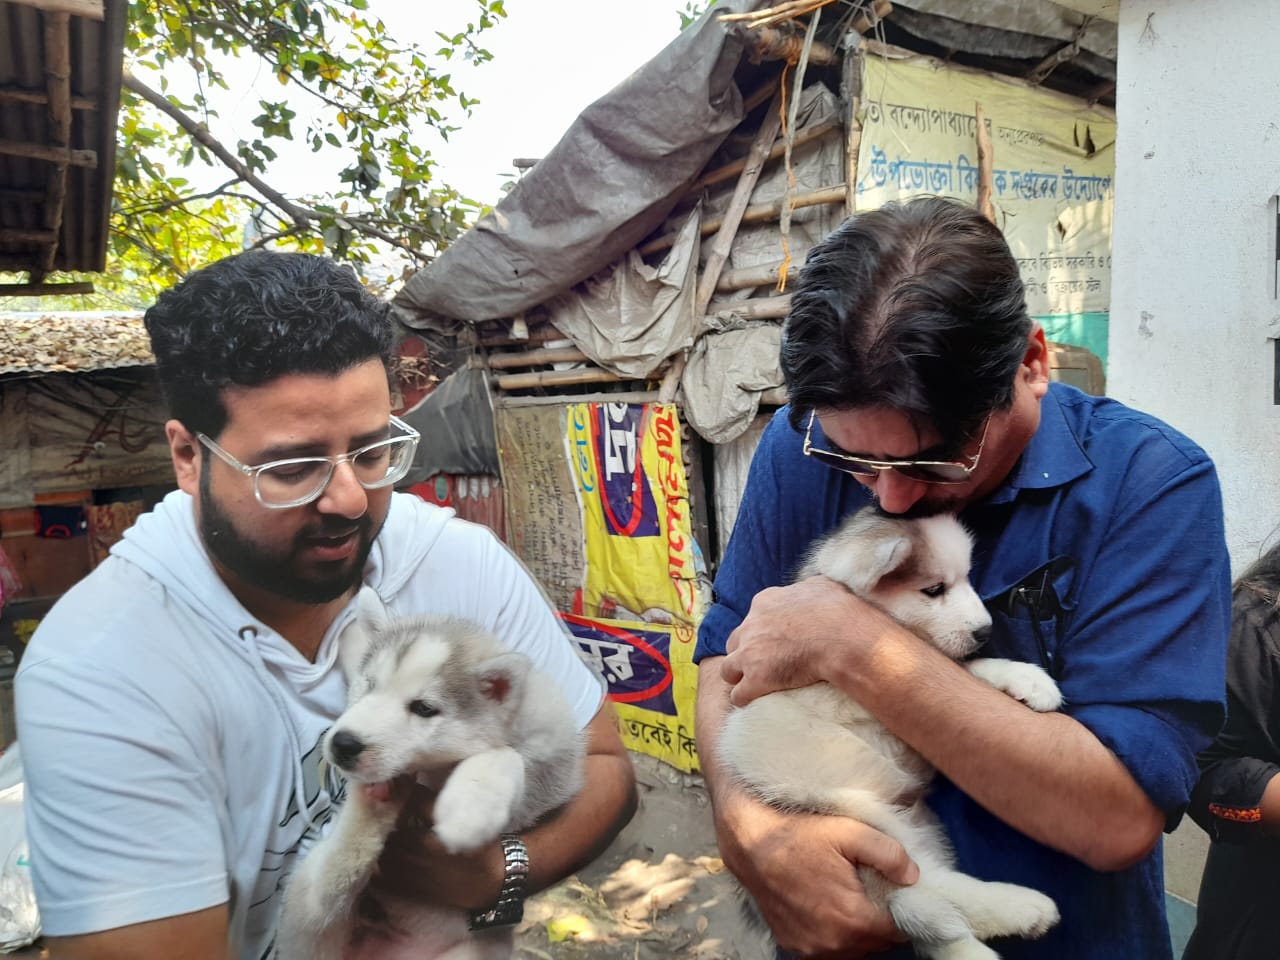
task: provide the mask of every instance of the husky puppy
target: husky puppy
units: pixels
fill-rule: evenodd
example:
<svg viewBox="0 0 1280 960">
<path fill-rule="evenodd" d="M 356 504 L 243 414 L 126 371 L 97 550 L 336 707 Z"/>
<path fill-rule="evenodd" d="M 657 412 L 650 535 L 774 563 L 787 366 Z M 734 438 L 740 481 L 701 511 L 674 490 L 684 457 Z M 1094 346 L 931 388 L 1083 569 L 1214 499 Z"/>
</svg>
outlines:
<svg viewBox="0 0 1280 960">
<path fill-rule="evenodd" d="M 917 884 L 899 888 L 869 867 L 857 871 L 871 901 L 888 909 L 919 955 L 936 960 L 992 960 L 999 955 L 980 940 L 1006 936 L 1039 937 L 1060 919 L 1055 903 L 1040 892 L 1014 884 L 985 882 L 954 870 L 952 847 L 922 799 L 935 772 L 923 757 L 893 735 L 842 691 L 825 682 L 806 687 L 772 693 L 728 714 L 720 745 L 725 766 L 747 790 L 777 808 L 843 815 L 870 825 L 900 842 L 921 871 Z M 975 651 L 992 620 L 968 580 L 972 539 L 959 522 L 950 515 L 908 520 L 864 508 L 814 545 L 799 572 L 798 579 L 820 574 L 840 582 L 958 661 Z M 1038 711 L 1055 711 L 1062 703 L 1054 679 L 1034 664 L 996 659 L 977 659 L 964 664 L 971 673 Z"/>
<path fill-rule="evenodd" d="M 407 777 L 440 788 L 434 807 L 434 831 L 449 852 L 466 852 L 488 844 L 504 833 L 522 830 L 569 800 L 581 787 L 585 741 L 556 682 L 473 622 L 454 618 L 392 618 L 373 589 L 364 587 L 357 600 L 357 620 L 340 639 L 342 664 L 349 681 L 348 707 L 324 737 L 324 757 L 348 777 L 348 794 L 329 832 L 301 862 L 287 884 L 279 934 L 280 960 L 351 960 L 355 958 L 487 960 L 509 957 L 514 949 L 511 928 L 469 932 L 465 911 L 405 902 L 383 895 L 370 907 L 367 885 L 408 793 Z"/>
</svg>

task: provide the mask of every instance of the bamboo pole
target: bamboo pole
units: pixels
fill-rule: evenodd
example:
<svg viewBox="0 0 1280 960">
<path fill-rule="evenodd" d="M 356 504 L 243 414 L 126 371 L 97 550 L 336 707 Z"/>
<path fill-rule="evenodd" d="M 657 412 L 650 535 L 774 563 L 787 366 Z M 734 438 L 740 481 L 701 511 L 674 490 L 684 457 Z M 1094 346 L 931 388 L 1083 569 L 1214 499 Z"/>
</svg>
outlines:
<svg viewBox="0 0 1280 960">
<path fill-rule="evenodd" d="M 776 285 L 779 279 L 779 271 L 783 265 L 783 260 L 772 263 L 722 272 L 716 287 L 716 292 L 728 292 L 768 285 Z M 799 266 L 793 263 L 787 270 L 787 281 L 793 280 L 798 275 Z"/>
<path fill-rule="evenodd" d="M 564 333 L 549 324 L 543 327 L 531 330 L 527 338 L 519 338 L 508 336 L 495 336 L 479 338 L 478 345 L 486 348 L 516 346 L 533 346 L 556 340 L 569 339 Z"/>
<path fill-rule="evenodd" d="M 496 376 L 495 382 L 498 389 L 503 390 L 527 389 L 536 387 L 557 386 L 603 382 L 620 382 L 623 378 L 612 372 L 597 367 L 555 371 L 540 371 Z"/>
<path fill-rule="evenodd" d="M 103 0 L 9 0 L 9 2 L 19 5 L 31 7 L 45 12 L 60 13 L 100 21 L 105 19 Z"/>
<path fill-rule="evenodd" d="M 492 369 L 508 369 L 526 366 L 565 362 L 583 362 L 589 359 L 582 351 L 575 347 L 543 349 L 490 355 L 487 359 L 487 365 Z"/>
<path fill-rule="evenodd" d="M 799 55 L 804 39 L 790 31 L 768 26 L 762 26 L 753 29 L 742 25 L 732 25 L 729 31 L 751 47 L 751 51 L 759 60 L 795 60 Z M 829 44 L 813 43 L 808 62 L 820 66 L 828 66 L 838 62 L 838 53 Z"/>
<path fill-rule="evenodd" d="M 991 139 L 986 126 L 983 108 L 980 102 L 975 104 L 975 120 L 978 163 L 977 208 L 991 223 L 996 224 L 996 215 L 992 201 L 993 189 L 993 149 Z"/>
<path fill-rule="evenodd" d="M 724 313 L 731 313 L 745 320 L 781 319 L 790 313 L 791 299 L 790 293 L 772 297 L 747 299 L 738 301 L 723 301 L 710 304 L 707 311 L 709 315 Z"/>
<path fill-rule="evenodd" d="M 808 193 L 796 195 L 792 201 L 793 209 L 810 206 L 843 202 L 846 194 L 846 185 L 842 183 Z M 757 223 L 775 220 L 780 216 L 782 200 L 748 207 L 741 217 L 741 223 Z M 640 255 L 645 256 L 670 248 L 675 240 L 677 233 L 673 232 L 654 239 L 638 248 Z M 702 223 L 701 234 L 706 236 L 717 231 L 722 223 L 722 218 L 715 218 Z"/>
<path fill-rule="evenodd" d="M 558 405 L 569 403 L 609 402 L 614 403 L 640 404 L 657 402 L 657 391 L 626 391 L 624 392 L 600 392 L 569 396 L 497 396 L 493 398 L 494 407 L 510 409 L 531 406 Z"/>
<path fill-rule="evenodd" d="M 712 297 L 722 269 L 728 258 L 736 234 L 765 163 L 767 155 L 777 136 L 781 123 L 781 109 L 783 90 L 780 84 L 758 129 L 729 205 L 718 227 L 695 291 L 694 317 L 702 317 Z M 659 403 L 669 403 L 674 399 L 686 362 L 686 355 L 682 352 L 673 359 L 660 385 Z"/>
<path fill-rule="evenodd" d="M 707 173 L 695 183 L 688 193 L 697 193 L 706 188 L 728 180 L 740 173 L 746 164 L 746 157 L 742 157 Z M 793 147 L 798 147 L 818 139 L 840 129 L 842 124 L 837 120 L 831 120 L 808 128 L 797 134 Z M 766 158 L 766 162 L 774 160 L 782 156 L 785 150 L 785 143 L 780 139 L 771 148 Z"/>
<path fill-rule="evenodd" d="M 858 115 L 862 90 L 862 54 L 861 37 L 850 34 L 847 40 L 854 42 L 847 44 L 842 73 L 842 90 L 845 107 L 845 127 L 846 131 L 844 155 L 845 163 L 845 216 L 851 216 L 856 209 L 857 169 L 862 130 Z"/>
</svg>

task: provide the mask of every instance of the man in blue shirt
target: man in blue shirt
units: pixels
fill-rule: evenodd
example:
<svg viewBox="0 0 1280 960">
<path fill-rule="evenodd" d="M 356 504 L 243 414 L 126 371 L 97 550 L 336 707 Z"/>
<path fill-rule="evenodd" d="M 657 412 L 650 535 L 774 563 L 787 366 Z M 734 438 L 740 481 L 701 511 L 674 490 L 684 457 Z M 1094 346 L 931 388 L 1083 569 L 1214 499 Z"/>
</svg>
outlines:
<svg viewBox="0 0 1280 960">
<path fill-rule="evenodd" d="M 1230 592 L 1219 486 L 1213 464 L 1195 444 L 1152 417 L 1049 380 L 1045 334 L 1027 315 L 1019 271 L 999 231 L 975 211 L 944 199 L 925 198 L 856 215 L 812 251 L 794 293 L 781 355 L 790 399 L 763 434 L 699 642 L 698 742 L 724 860 L 756 899 L 781 949 L 812 957 L 911 956 L 890 917 L 866 900 L 851 864 L 868 863 L 897 882 L 913 882 L 916 871 L 896 842 L 846 818 L 775 812 L 727 780 L 717 763 L 716 741 L 727 710 L 769 692 L 825 680 L 841 687 L 939 770 L 930 800 L 956 849 L 959 868 L 978 877 L 1033 886 L 1055 898 L 1063 921 L 1042 939 L 995 944 L 1004 958 L 1168 960 L 1172 953 L 1164 911 L 1160 832 L 1177 824 L 1198 774 L 1195 757 L 1221 725 Z M 993 616 L 993 630 L 981 654 L 1039 663 L 1055 677 L 1066 699 L 1062 711 L 1040 715 L 988 686 L 837 584 L 819 577 L 786 586 L 808 545 L 870 499 L 894 514 L 957 513 L 976 538 L 971 579 Z"/>
</svg>

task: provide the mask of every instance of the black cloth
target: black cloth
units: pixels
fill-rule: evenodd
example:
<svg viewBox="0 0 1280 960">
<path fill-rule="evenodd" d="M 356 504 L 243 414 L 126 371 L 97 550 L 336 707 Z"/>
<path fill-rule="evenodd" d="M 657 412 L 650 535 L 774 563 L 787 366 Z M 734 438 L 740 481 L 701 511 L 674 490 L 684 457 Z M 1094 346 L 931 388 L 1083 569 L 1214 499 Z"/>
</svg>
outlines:
<svg viewBox="0 0 1280 960">
<path fill-rule="evenodd" d="M 1197 923 L 1182 960 L 1274 960 L 1280 956 L 1280 835 L 1261 823 L 1259 805 L 1268 782 L 1280 772 L 1280 612 L 1271 601 L 1245 586 L 1236 593 L 1227 668 L 1228 718 L 1215 743 L 1199 757 L 1203 774 L 1192 796 L 1189 813 L 1212 839 L 1198 898 Z"/>
</svg>

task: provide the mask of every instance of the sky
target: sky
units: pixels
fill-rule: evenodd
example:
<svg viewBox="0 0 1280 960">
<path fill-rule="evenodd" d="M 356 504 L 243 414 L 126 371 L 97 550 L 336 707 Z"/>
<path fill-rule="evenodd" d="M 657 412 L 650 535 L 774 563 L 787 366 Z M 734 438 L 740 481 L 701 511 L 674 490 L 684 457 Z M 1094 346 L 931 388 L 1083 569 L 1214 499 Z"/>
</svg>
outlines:
<svg viewBox="0 0 1280 960">
<path fill-rule="evenodd" d="M 470 198 L 490 204 L 501 198 L 503 185 L 517 172 L 510 163 L 516 157 L 539 158 L 551 149 L 582 109 L 618 84 L 678 35 L 684 0 L 642 0 L 628 4 L 607 0 L 505 0 L 506 18 L 479 37 L 494 59 L 478 66 L 461 60 L 447 66 L 455 89 L 478 101 L 470 115 L 453 118 L 459 129 L 444 142 L 429 132 L 424 138 L 438 165 L 436 176 Z M 433 51 L 441 45 L 434 31 L 455 33 L 476 17 L 477 0 L 370 0 L 370 11 L 382 19 L 392 36 Z M 245 60 L 228 68 L 236 94 L 216 105 L 221 118 L 210 125 L 225 144 L 258 135 L 248 120 L 260 113 L 259 96 L 279 97 L 279 83 L 258 63 Z M 278 182 L 291 194 L 322 191 L 349 157 L 326 168 L 300 144 L 296 150 L 274 143 L 281 153 L 263 179 Z M 208 174 L 210 186 L 226 180 L 222 168 Z M 300 115 L 294 129 L 305 129 L 303 103 L 295 102 Z M 191 169 L 192 180 L 203 186 L 204 173 Z"/>
</svg>

